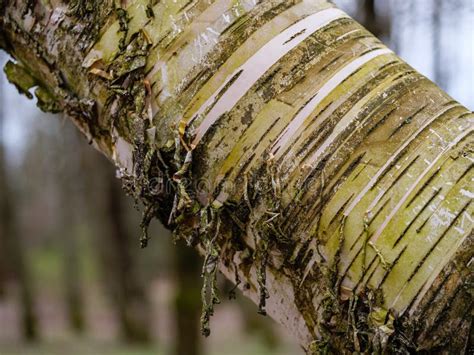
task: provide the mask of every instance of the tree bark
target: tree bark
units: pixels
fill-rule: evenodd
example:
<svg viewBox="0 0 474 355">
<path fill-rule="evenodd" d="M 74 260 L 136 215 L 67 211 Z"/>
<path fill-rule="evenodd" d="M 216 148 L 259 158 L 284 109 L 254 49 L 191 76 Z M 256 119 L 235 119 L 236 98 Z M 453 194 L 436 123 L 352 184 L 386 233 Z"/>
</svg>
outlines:
<svg viewBox="0 0 474 355">
<path fill-rule="evenodd" d="M 155 215 L 180 237 L 204 253 L 203 332 L 209 335 L 209 319 L 219 298 L 215 279 L 217 267 L 259 305 L 259 312 L 273 317 L 295 335 L 308 353 L 368 351 L 464 351 L 471 325 L 472 276 L 472 113 L 398 58 L 366 30 L 327 1 L 239 0 L 110 1 L 74 0 L 67 5 L 58 0 L 43 2 L 3 0 L 0 12 L 1 44 L 18 62 L 6 65 L 7 76 L 24 92 L 35 86 L 40 108 L 64 112 L 120 170 L 126 189 L 145 204 L 142 245 L 147 243 L 146 225 Z"/>
</svg>

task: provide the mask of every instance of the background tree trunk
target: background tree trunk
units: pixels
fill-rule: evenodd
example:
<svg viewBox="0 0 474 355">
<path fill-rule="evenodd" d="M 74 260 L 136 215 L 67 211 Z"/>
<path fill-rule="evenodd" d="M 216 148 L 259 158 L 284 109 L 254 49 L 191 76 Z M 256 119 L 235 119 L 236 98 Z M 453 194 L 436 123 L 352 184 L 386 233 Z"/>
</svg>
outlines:
<svg viewBox="0 0 474 355">
<path fill-rule="evenodd" d="M 57 181 L 60 181 L 59 189 L 62 193 L 58 196 L 62 223 L 56 232 L 59 236 L 62 244 L 63 258 L 63 273 L 64 291 L 66 307 L 66 313 L 69 325 L 72 330 L 77 333 L 83 333 L 85 326 L 85 322 L 83 288 L 83 277 L 81 267 L 80 234 L 81 219 L 85 221 L 83 211 L 86 203 L 82 197 L 83 196 L 84 185 L 83 181 L 78 181 L 75 177 L 80 176 L 81 162 L 84 158 L 84 149 L 81 148 L 81 142 L 75 131 L 65 129 L 63 132 L 64 142 L 68 142 L 68 146 L 62 148 L 65 153 L 74 158 L 70 160 L 77 162 L 68 166 L 60 165 L 55 173 L 58 175 Z M 70 206 L 76 206 L 72 209 Z"/>
<path fill-rule="evenodd" d="M 465 351 L 471 323 L 472 268 L 472 113 L 413 70 L 369 33 L 327 1 L 207 1 L 128 1 L 118 7 L 110 1 L 72 1 L 67 5 L 59 1 L 49 4 L 3 0 L 0 7 L 1 45 L 19 62 L 6 64 L 7 77 L 24 92 L 35 86 L 40 108 L 66 113 L 97 148 L 114 161 L 129 192 L 145 203 L 143 246 L 147 244 L 146 226 L 154 215 L 175 232 L 175 237 L 197 247 L 204 255 L 204 272 L 202 329 L 207 336 L 214 305 L 219 302 L 216 280 L 217 267 L 259 305 L 259 313 L 271 315 L 296 336 L 308 353 L 399 350 Z"/>
<path fill-rule="evenodd" d="M 362 22 L 367 29 L 373 34 L 377 37 L 381 38 L 380 37 L 386 33 L 381 29 L 380 25 L 376 11 L 375 4 L 375 0 L 363 0 L 362 5 L 364 16 L 364 21 Z"/>
<path fill-rule="evenodd" d="M 74 332 L 81 333 L 84 331 L 85 324 L 84 315 L 84 304 L 82 294 L 82 287 L 80 267 L 80 252 L 78 249 L 78 245 L 77 236 L 73 227 L 72 233 L 64 234 L 64 270 L 63 274 L 64 280 L 65 298 L 67 310 L 67 314 L 70 327 Z M 71 219 L 65 219 L 71 221 Z"/>
<path fill-rule="evenodd" d="M 15 202 L 12 196 L 8 179 L 7 170 L 7 165 L 3 141 L 4 134 L 3 130 L 4 108 L 3 96 L 0 95 L 0 254 L 1 264 L 0 269 L 6 271 L 6 274 L 0 273 L 0 290 L 7 286 L 7 281 L 12 280 L 18 287 L 18 294 L 17 305 L 20 309 L 21 321 L 21 332 L 24 338 L 28 341 L 32 341 L 38 339 L 37 322 L 33 301 L 33 286 L 29 271 L 25 261 L 24 250 L 18 228 L 16 216 Z M 0 80 L 0 88 L 3 86 Z"/>
<path fill-rule="evenodd" d="M 442 31 L 443 27 L 442 20 L 442 9 L 443 5 L 441 0 L 434 0 L 433 12 L 432 25 L 432 35 L 433 47 L 434 59 L 433 63 L 434 69 L 434 81 L 441 87 L 445 89 L 446 85 L 443 68 L 442 53 L 441 49 L 442 41 Z"/>
<path fill-rule="evenodd" d="M 132 248 L 134 244 L 125 222 L 126 216 L 122 198 L 122 192 L 114 172 L 101 157 L 90 155 L 89 165 L 96 172 L 95 177 L 101 179 L 98 190 L 103 200 L 103 206 L 98 206 L 95 210 L 99 215 L 96 221 L 98 231 L 102 231 L 95 237 L 102 265 L 104 285 L 111 301 L 121 328 L 121 335 L 124 340 L 133 343 L 147 343 L 150 339 L 150 307 L 147 293 L 143 284 L 144 280 L 137 271 L 137 258 L 134 254 Z"/>
<path fill-rule="evenodd" d="M 175 315 L 177 330 L 175 349 L 175 355 L 198 355 L 202 354 L 201 336 L 199 332 L 200 326 L 200 311 L 201 269 L 202 261 L 197 252 L 179 242 L 176 246 L 175 253 L 176 290 L 175 301 Z"/>
<path fill-rule="evenodd" d="M 0 186 L 2 187 L 2 191 L 5 191 L 6 166 L 5 161 L 5 157 L 3 137 L 4 114 L 3 91 L 3 77 L 0 77 L 0 120 Z M 2 231 L 0 234 L 0 299 L 5 295 L 8 276 L 8 265 L 6 261 L 7 255 L 6 250 L 7 241 L 6 243 L 6 237 L 2 221 Z M 3 217 L 4 213 L 2 209 L 6 207 L 2 207 L 1 214 Z"/>
</svg>

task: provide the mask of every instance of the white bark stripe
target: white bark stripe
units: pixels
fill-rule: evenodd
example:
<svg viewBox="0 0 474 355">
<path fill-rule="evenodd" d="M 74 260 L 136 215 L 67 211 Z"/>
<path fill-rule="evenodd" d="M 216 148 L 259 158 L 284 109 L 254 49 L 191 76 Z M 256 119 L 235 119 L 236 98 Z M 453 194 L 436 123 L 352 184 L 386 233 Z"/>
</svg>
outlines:
<svg viewBox="0 0 474 355">
<path fill-rule="evenodd" d="M 389 48 L 383 48 L 365 54 L 351 62 L 340 70 L 330 79 L 324 84 L 319 91 L 295 117 L 285 131 L 277 139 L 272 149 L 272 153 L 278 158 L 283 154 L 284 148 L 306 120 L 323 100 L 347 78 L 361 67 L 376 57 L 386 54 L 393 53 Z M 333 133 L 318 151 L 321 152 L 326 148 L 341 131 L 345 128 L 348 122 L 344 121 L 339 123 Z M 353 120 L 350 116 L 348 119 Z"/>
<path fill-rule="evenodd" d="M 368 211 L 372 211 L 380 201 L 386 194 L 388 190 L 388 186 L 387 188 L 380 188 L 379 194 L 376 197 L 371 203 L 367 209 Z M 452 105 L 450 105 L 447 110 L 443 111 L 441 115 L 443 115 L 447 112 L 451 110 L 453 108 L 460 107 L 456 104 Z M 425 115 L 427 114 L 426 112 Z"/>
<path fill-rule="evenodd" d="M 469 235 L 470 235 L 471 231 L 467 231 L 464 235 L 456 240 L 453 247 L 443 256 L 442 260 L 437 260 L 436 265 L 430 276 L 422 288 L 419 292 L 414 302 L 410 308 L 409 312 L 410 316 L 416 311 L 420 303 L 425 295 L 432 286 L 438 276 L 442 270 L 449 261 L 464 242 Z M 407 310 L 405 308 L 403 311 Z"/>
<path fill-rule="evenodd" d="M 438 247 L 430 251 L 425 255 L 418 269 L 411 280 L 409 282 L 405 282 L 393 300 L 393 297 L 389 297 L 385 294 L 386 300 L 386 304 L 391 308 L 399 310 L 399 313 L 402 314 L 406 311 L 409 304 L 412 299 L 417 299 L 420 292 L 425 292 L 432 286 L 439 274 L 451 259 L 453 255 L 461 246 L 467 237 L 471 236 L 472 230 L 464 231 L 454 238 L 453 237 L 449 238 L 446 234 L 452 227 L 448 226 L 444 233 L 444 238 L 434 241 L 433 244 L 438 244 Z M 409 288 L 415 285 L 417 287 L 415 295 L 410 298 L 406 296 L 410 293 Z M 447 245 L 440 249 L 438 242 L 448 240 Z M 435 260 L 428 260 L 434 253 L 438 253 L 439 257 L 435 257 Z M 422 280 L 412 280 L 416 277 Z M 423 290 L 426 286 L 427 290 Z"/>
<path fill-rule="evenodd" d="M 400 200 L 396 206 L 396 207 L 392 209 L 390 213 L 371 238 L 370 242 L 375 243 L 394 216 L 398 213 L 399 210 L 408 199 L 415 189 L 425 177 L 435 166 L 444 154 L 448 152 L 460 142 L 464 138 L 468 135 L 471 134 L 474 129 L 472 125 L 472 127 L 467 127 L 467 130 L 453 140 L 445 147 L 441 151 L 436 157 L 420 175 L 417 178 L 414 182 L 408 189 L 405 194 Z"/>
<path fill-rule="evenodd" d="M 193 142 L 194 146 L 198 144 L 212 124 L 217 121 L 220 116 L 234 107 L 237 103 L 266 72 L 285 55 L 318 30 L 338 19 L 348 17 L 345 13 L 337 9 L 331 8 L 316 13 L 305 18 L 299 21 L 288 28 L 275 37 L 261 48 L 248 60 L 240 67 L 227 77 L 226 81 L 221 86 L 200 108 L 194 116 L 188 123 L 188 125 L 201 115 L 202 115 L 213 105 L 212 109 L 209 111 L 196 131 L 196 135 Z M 220 98 L 219 95 L 233 77 L 234 77 L 240 72 L 242 73 Z"/>
<path fill-rule="evenodd" d="M 455 104 L 449 106 L 438 115 L 434 115 L 429 119 L 415 132 L 397 149 L 382 167 L 381 167 L 364 188 L 346 209 L 344 213 L 347 217 L 350 213 L 356 206 L 371 188 L 374 186 L 378 179 L 393 162 L 400 153 L 410 144 L 417 138 L 420 133 L 424 130 L 437 119 L 439 118 L 453 107 L 459 104 Z"/>
</svg>

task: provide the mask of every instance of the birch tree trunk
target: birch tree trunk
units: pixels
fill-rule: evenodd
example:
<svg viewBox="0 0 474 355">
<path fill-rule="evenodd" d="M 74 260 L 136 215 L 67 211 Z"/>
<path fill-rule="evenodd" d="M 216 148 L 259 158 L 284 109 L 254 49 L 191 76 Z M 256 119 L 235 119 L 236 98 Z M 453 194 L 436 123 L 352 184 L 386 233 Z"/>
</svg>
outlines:
<svg viewBox="0 0 474 355">
<path fill-rule="evenodd" d="M 114 161 L 129 192 L 145 203 L 143 247 L 147 242 L 146 225 L 155 215 L 176 234 L 204 253 L 202 331 L 207 335 L 214 304 L 219 302 L 215 278 L 218 268 L 258 304 L 259 312 L 273 317 L 295 335 L 308 353 L 332 352 L 465 351 L 471 324 L 472 288 L 472 113 L 411 68 L 356 22 L 325 0 L 136 0 L 122 1 L 70 0 L 67 5 L 61 1 L 0 0 L 1 46 L 17 60 L 5 67 L 9 79 L 25 93 L 34 86 L 40 109 L 66 113 L 97 148 Z"/>
</svg>

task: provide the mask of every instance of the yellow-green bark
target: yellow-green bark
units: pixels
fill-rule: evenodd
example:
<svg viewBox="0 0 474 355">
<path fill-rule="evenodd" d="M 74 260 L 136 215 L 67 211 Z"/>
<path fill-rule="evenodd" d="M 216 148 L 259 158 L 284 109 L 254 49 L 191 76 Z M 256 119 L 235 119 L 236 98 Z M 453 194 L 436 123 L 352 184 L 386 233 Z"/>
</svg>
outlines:
<svg viewBox="0 0 474 355">
<path fill-rule="evenodd" d="M 474 115 L 402 61 L 361 26 L 326 1 L 241 0 L 129 1 L 114 6 L 112 2 L 76 1 L 68 6 L 57 0 L 31 6 L 4 0 L 0 12 L 1 42 L 23 68 L 14 72 L 30 73 L 25 83 L 37 82 L 48 101 L 42 108 L 62 109 L 119 168 L 130 191 L 145 202 L 144 226 L 155 215 L 182 237 L 205 253 L 204 321 L 209 317 L 217 300 L 213 281 L 217 265 L 229 278 L 239 280 L 241 289 L 257 302 L 261 313 L 267 312 L 290 329 L 308 352 L 353 351 L 464 349 L 471 322 L 469 310 L 472 304 L 472 122 Z M 171 189 L 156 189 L 162 182 Z"/>
</svg>

